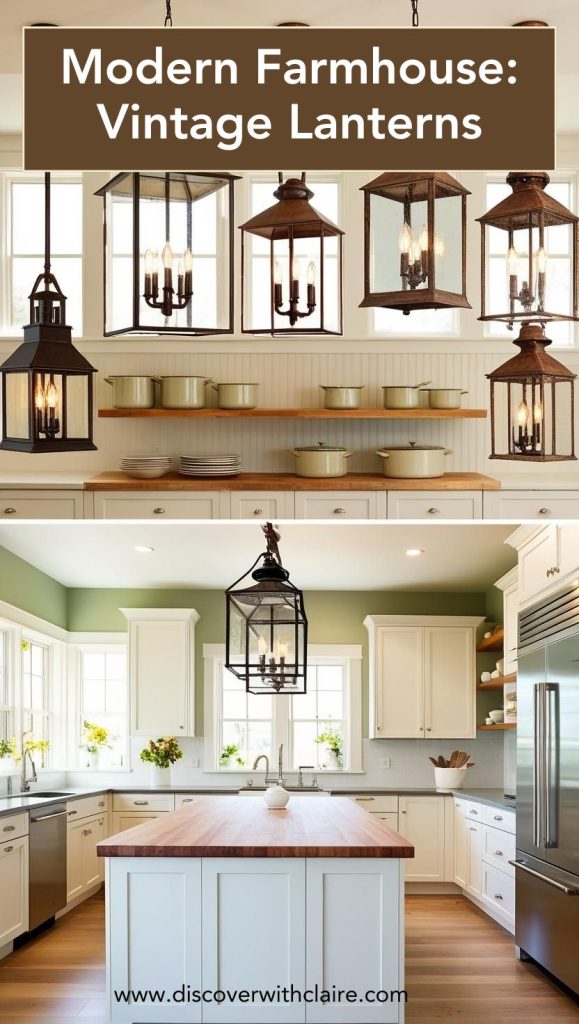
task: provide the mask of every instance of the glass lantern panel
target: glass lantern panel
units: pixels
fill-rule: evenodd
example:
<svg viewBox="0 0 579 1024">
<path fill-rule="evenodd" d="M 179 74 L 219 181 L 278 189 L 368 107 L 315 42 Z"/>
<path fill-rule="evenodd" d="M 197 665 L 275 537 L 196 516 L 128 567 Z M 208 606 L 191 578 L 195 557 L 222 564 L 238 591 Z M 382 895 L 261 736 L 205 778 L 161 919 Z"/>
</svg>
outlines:
<svg viewBox="0 0 579 1024">
<path fill-rule="evenodd" d="M 294 248 L 293 265 L 290 273 L 289 241 L 285 239 L 276 239 L 273 246 L 274 260 L 274 280 L 278 266 L 282 284 L 282 310 L 289 311 L 289 298 L 291 281 L 297 279 L 299 284 L 298 292 L 299 298 L 298 312 L 307 313 L 308 275 L 312 262 L 314 266 L 313 274 L 315 291 L 315 307 L 311 313 L 298 319 L 292 328 L 289 317 L 278 313 L 274 313 L 274 329 L 279 331 L 297 329 L 304 330 L 319 330 L 322 325 L 321 318 L 321 299 L 322 277 L 324 284 L 324 322 L 331 317 L 335 323 L 337 319 L 337 290 L 336 283 L 338 275 L 335 268 L 338 250 L 336 236 L 324 237 L 324 256 L 323 261 L 320 235 L 312 237 L 295 239 Z M 271 321 L 269 301 L 270 289 L 270 266 L 267 260 L 267 281 L 263 281 L 263 270 L 260 277 L 266 290 L 265 294 L 258 302 L 265 312 L 264 326 L 268 326 Z M 259 321 L 255 326 L 261 328 L 263 323 Z M 334 265 L 334 273 L 329 269 Z"/>
<path fill-rule="evenodd" d="M 72 438 L 81 438 L 85 439 L 89 437 L 88 395 L 89 387 L 89 380 L 87 376 L 74 374 L 67 377 L 67 437 Z"/>
<path fill-rule="evenodd" d="M 462 270 L 462 195 L 452 195 L 439 198 L 435 201 L 435 282 L 437 289 L 461 295 L 463 289 Z"/>
<path fill-rule="evenodd" d="M 229 654 L 230 660 L 237 662 L 245 662 L 245 629 L 246 621 L 244 616 L 240 611 L 235 603 L 228 596 L 229 624 L 228 634 Z"/>
<path fill-rule="evenodd" d="M 570 317 L 572 313 L 572 261 L 570 255 L 572 248 L 572 225 L 562 224 L 548 227 L 544 230 L 544 243 L 541 251 L 539 232 L 537 228 L 513 231 L 512 251 L 509 250 L 509 232 L 487 227 L 487 246 L 489 253 L 487 272 L 487 315 L 506 315 L 510 310 L 510 296 L 512 291 L 514 295 L 514 313 L 529 312 L 529 316 L 539 311 L 539 301 L 544 311 L 553 315 Z M 530 306 L 528 312 L 521 301 L 522 294 L 526 289 L 529 293 Z"/>
<path fill-rule="evenodd" d="M 372 194 L 370 198 L 370 279 L 371 291 L 378 293 L 403 290 L 405 279 L 402 274 L 402 253 L 404 248 L 412 262 L 413 246 L 417 255 L 419 248 L 419 241 L 428 220 L 428 205 L 426 201 L 410 203 L 409 234 L 401 235 L 404 227 L 404 204 L 389 198 Z M 425 281 L 417 283 L 415 290 L 426 288 L 429 284 Z"/>
<path fill-rule="evenodd" d="M 133 191 L 132 176 L 127 176 L 121 183 L 122 191 L 112 190 L 105 195 L 105 216 L 107 228 L 106 267 L 105 268 L 106 290 L 106 316 L 105 331 L 110 332 L 131 328 L 133 321 L 133 270 L 132 257 L 133 235 Z"/>
<path fill-rule="evenodd" d="M 6 421 L 6 435 L 11 438 L 18 439 L 27 439 L 29 435 L 28 413 L 29 409 L 28 384 L 28 373 L 22 373 L 6 372 L 5 376 L 6 386 L 6 407 L 5 411 Z"/>
</svg>

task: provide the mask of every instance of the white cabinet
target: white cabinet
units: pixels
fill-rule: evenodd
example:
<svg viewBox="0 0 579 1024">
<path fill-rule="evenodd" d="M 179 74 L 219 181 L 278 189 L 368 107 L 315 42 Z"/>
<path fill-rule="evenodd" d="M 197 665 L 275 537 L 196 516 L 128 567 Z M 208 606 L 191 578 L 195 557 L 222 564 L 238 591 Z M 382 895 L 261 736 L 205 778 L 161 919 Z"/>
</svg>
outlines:
<svg viewBox="0 0 579 1024">
<path fill-rule="evenodd" d="M 466 820 L 465 824 L 466 830 L 466 859 L 467 871 L 466 888 L 469 893 L 480 900 L 481 894 L 482 862 L 482 827 L 480 823 L 470 820 Z"/>
<path fill-rule="evenodd" d="M 259 491 L 255 492 L 245 491 L 232 491 L 230 497 L 230 514 L 232 519 L 294 519 L 294 492 L 274 491 Z"/>
<path fill-rule="evenodd" d="M 129 811 L 125 812 L 113 812 L 112 817 L 112 821 L 111 834 L 113 835 L 132 828 L 158 817 L 160 812 L 134 812 Z"/>
<path fill-rule="evenodd" d="M 518 640 L 518 614 L 519 602 L 518 569 L 516 566 L 494 584 L 503 593 L 504 657 L 504 675 L 508 675 L 517 671 L 518 660 L 517 656 Z"/>
<path fill-rule="evenodd" d="M 421 492 L 405 491 L 389 491 L 388 496 L 388 519 L 460 520 L 482 519 L 482 491 L 458 491 L 454 492 L 444 491 Z"/>
<path fill-rule="evenodd" d="M 361 520 L 386 518 L 387 495 L 385 491 L 348 491 L 344 492 L 336 491 L 295 491 L 295 518 L 300 519 L 324 519 L 340 521 L 350 519 L 357 519 Z"/>
<path fill-rule="evenodd" d="M 210 519 L 229 518 L 230 513 L 229 492 L 223 491 L 192 492 L 166 491 L 127 492 L 99 491 L 94 493 L 94 517 L 98 519 L 149 519 L 163 521 L 169 519 Z"/>
<path fill-rule="evenodd" d="M 554 592 L 562 585 L 573 580 L 579 570 L 579 524 L 551 524 L 543 528 L 535 529 L 523 526 L 509 538 L 509 543 L 518 550 L 519 588 L 519 605 L 523 607 L 535 602 L 545 593 Z"/>
<path fill-rule="evenodd" d="M 429 795 L 399 796 L 399 832 L 415 846 L 415 857 L 406 861 L 406 882 L 442 882 L 446 880 L 445 854 L 445 797 Z"/>
<path fill-rule="evenodd" d="M 106 838 L 108 834 L 108 818 L 106 814 L 93 817 L 89 817 L 68 825 L 67 850 L 67 902 L 70 902 L 85 894 L 104 881 L 104 860 L 97 857 L 96 845 Z"/>
<path fill-rule="evenodd" d="M 482 813 L 480 805 L 455 798 L 454 817 L 454 882 L 479 900 L 481 896 L 481 884 L 482 870 L 481 866 L 482 846 L 482 826 L 480 820 Z"/>
<path fill-rule="evenodd" d="M 193 736 L 195 701 L 194 685 L 195 665 L 194 632 L 199 616 L 193 609 L 121 609 L 129 621 L 129 672 L 131 703 L 131 734 L 152 737 L 163 735 Z"/>
<path fill-rule="evenodd" d="M 411 738 L 452 739 L 474 737 L 476 733 L 475 710 L 476 683 L 475 656 L 476 629 L 482 620 L 478 617 L 412 616 L 368 616 L 364 622 L 369 634 L 370 680 L 370 738 Z"/>
<path fill-rule="evenodd" d="M 484 519 L 521 520 L 533 519 L 545 521 L 561 519 L 579 519 L 579 491 L 566 490 L 552 491 L 502 490 L 498 491 L 485 491 L 483 495 Z"/>
<path fill-rule="evenodd" d="M 33 490 L 23 489 L 21 490 L 0 490 L 0 520 L 10 521 L 17 519 L 83 519 L 83 490 Z"/>
<path fill-rule="evenodd" d="M 0 948 L 28 929 L 28 836 L 21 836 L 0 844 Z"/>
<path fill-rule="evenodd" d="M 455 797 L 454 820 L 454 880 L 479 907 L 510 930 L 514 932 L 514 907 L 515 889 L 514 870 L 508 862 L 515 857 L 515 816 L 513 812 Z"/>
</svg>

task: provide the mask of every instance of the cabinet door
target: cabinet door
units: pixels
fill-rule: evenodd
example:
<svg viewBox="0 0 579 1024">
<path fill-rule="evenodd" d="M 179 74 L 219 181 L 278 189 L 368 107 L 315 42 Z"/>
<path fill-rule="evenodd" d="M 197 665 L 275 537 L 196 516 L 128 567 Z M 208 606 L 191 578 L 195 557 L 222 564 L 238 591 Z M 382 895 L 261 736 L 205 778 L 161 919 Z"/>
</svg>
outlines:
<svg viewBox="0 0 579 1024">
<path fill-rule="evenodd" d="M 466 836 L 465 806 L 463 801 L 455 801 L 454 814 L 454 882 L 462 888 L 466 888 L 468 875 L 467 857 Z"/>
<path fill-rule="evenodd" d="M 294 492 L 286 492 L 282 491 L 266 492 L 231 491 L 231 519 L 253 519 L 257 518 L 282 519 L 294 519 Z"/>
<path fill-rule="evenodd" d="M 104 858 L 98 858 L 96 848 L 98 843 L 105 839 L 107 835 L 106 816 L 99 817 L 82 822 L 81 834 L 82 838 L 81 847 L 81 861 L 82 885 L 84 891 L 104 881 Z"/>
<path fill-rule="evenodd" d="M 558 540 L 558 562 L 559 574 L 561 578 L 571 573 L 576 573 L 579 569 L 579 527 L 576 523 L 575 524 L 561 525 L 557 526 Z M 579 504 L 578 502 L 577 515 L 579 518 Z"/>
<path fill-rule="evenodd" d="M 132 734 L 149 736 L 172 735 L 179 737 L 193 735 L 194 699 L 194 644 L 193 623 L 197 614 L 189 611 L 176 614 L 169 609 L 166 616 L 130 616 L 129 651 L 132 727 Z"/>
<path fill-rule="evenodd" d="M 481 899 L 482 885 L 482 827 L 480 823 L 467 820 L 466 827 L 467 891 L 476 898 Z"/>
<path fill-rule="evenodd" d="M 548 588 L 553 581 L 552 575 L 546 575 L 550 570 L 558 565 L 558 553 L 557 530 L 555 525 L 550 525 L 543 530 L 521 549 L 519 555 L 519 596 L 520 604 L 524 604 L 539 596 L 542 591 Z"/>
<path fill-rule="evenodd" d="M 406 882 L 434 882 L 445 881 L 445 798 L 441 796 L 399 796 L 399 832 L 415 846 L 415 857 L 406 861 Z"/>
<path fill-rule="evenodd" d="M 436 491 L 432 492 L 390 491 L 388 495 L 388 519 L 461 520 L 482 519 L 482 492 L 444 492 Z"/>
<path fill-rule="evenodd" d="M 423 640 L 422 627 L 402 626 L 378 626 L 376 630 L 375 673 L 375 737 L 390 738 L 415 738 L 424 736 Z"/>
<path fill-rule="evenodd" d="M 474 630 L 470 627 L 437 627 L 425 629 L 425 734 L 427 738 L 457 738 L 472 737 L 476 736 L 475 695 Z"/>
<path fill-rule="evenodd" d="M 12 520 L 17 519 L 83 519 L 83 490 L 76 491 L 56 490 L 40 490 L 36 491 L 30 490 L 0 491 L 0 519 Z"/>
<path fill-rule="evenodd" d="M 295 491 L 295 519 L 324 519 L 340 521 L 350 519 L 368 520 L 378 518 L 378 498 L 376 492 L 352 491 L 343 492 L 337 491 Z"/>
<path fill-rule="evenodd" d="M 67 902 L 70 902 L 77 898 L 82 892 L 83 883 L 82 874 L 82 834 L 84 823 L 81 821 L 74 824 L 68 824 L 67 831 Z"/>
<path fill-rule="evenodd" d="M 134 813 L 136 812 L 115 812 L 112 816 L 112 828 L 111 833 L 114 835 L 125 830 L 135 827 L 147 821 L 158 817 L 159 814 L 152 812 Z"/>
<path fill-rule="evenodd" d="M 120 492 L 95 492 L 94 501 L 94 516 L 98 519 L 149 519 L 163 521 L 170 519 L 208 519 L 229 518 L 229 494 L 225 492 L 193 492 L 181 493 L 177 491 L 162 491 L 160 492 L 142 492 L 136 496 L 130 493 Z"/>
<path fill-rule="evenodd" d="M 28 837 L 22 837 L 0 845 L 0 948 L 28 929 Z"/>
<path fill-rule="evenodd" d="M 518 584 L 515 584 L 504 591 L 503 598 L 504 640 L 504 671 L 505 675 L 516 672 L 518 663 L 517 655 L 518 641 L 518 615 L 519 601 Z"/>
</svg>

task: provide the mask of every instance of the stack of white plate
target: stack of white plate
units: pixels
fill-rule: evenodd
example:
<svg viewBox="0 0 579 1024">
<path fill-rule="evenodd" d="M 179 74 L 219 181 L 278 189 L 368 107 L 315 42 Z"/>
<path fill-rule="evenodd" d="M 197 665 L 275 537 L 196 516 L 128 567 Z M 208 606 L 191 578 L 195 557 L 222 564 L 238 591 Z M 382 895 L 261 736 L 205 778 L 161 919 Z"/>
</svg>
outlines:
<svg viewBox="0 0 579 1024">
<path fill-rule="evenodd" d="M 135 478 L 144 479 L 151 479 L 164 476 L 171 469 L 172 461 L 170 457 L 160 454 L 140 454 L 122 457 L 120 461 L 120 469 L 128 475 Z"/>
<path fill-rule="evenodd" d="M 238 474 L 241 470 L 241 463 L 240 456 L 236 454 L 215 455 L 211 454 L 204 455 L 197 454 L 189 456 L 182 455 L 179 473 L 186 476 L 195 477 L 233 476 Z"/>
</svg>

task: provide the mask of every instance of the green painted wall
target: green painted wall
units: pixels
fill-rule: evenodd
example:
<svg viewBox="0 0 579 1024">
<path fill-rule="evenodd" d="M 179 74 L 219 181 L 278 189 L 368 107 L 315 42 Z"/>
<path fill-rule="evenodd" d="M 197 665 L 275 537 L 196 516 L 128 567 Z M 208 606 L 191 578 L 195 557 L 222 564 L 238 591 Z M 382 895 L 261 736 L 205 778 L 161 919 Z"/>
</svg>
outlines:
<svg viewBox="0 0 579 1024">
<path fill-rule="evenodd" d="M 25 611 L 66 629 L 68 620 L 67 603 L 68 592 L 65 587 L 30 564 L 2 547 L 0 547 L 0 599 Z"/>
</svg>

